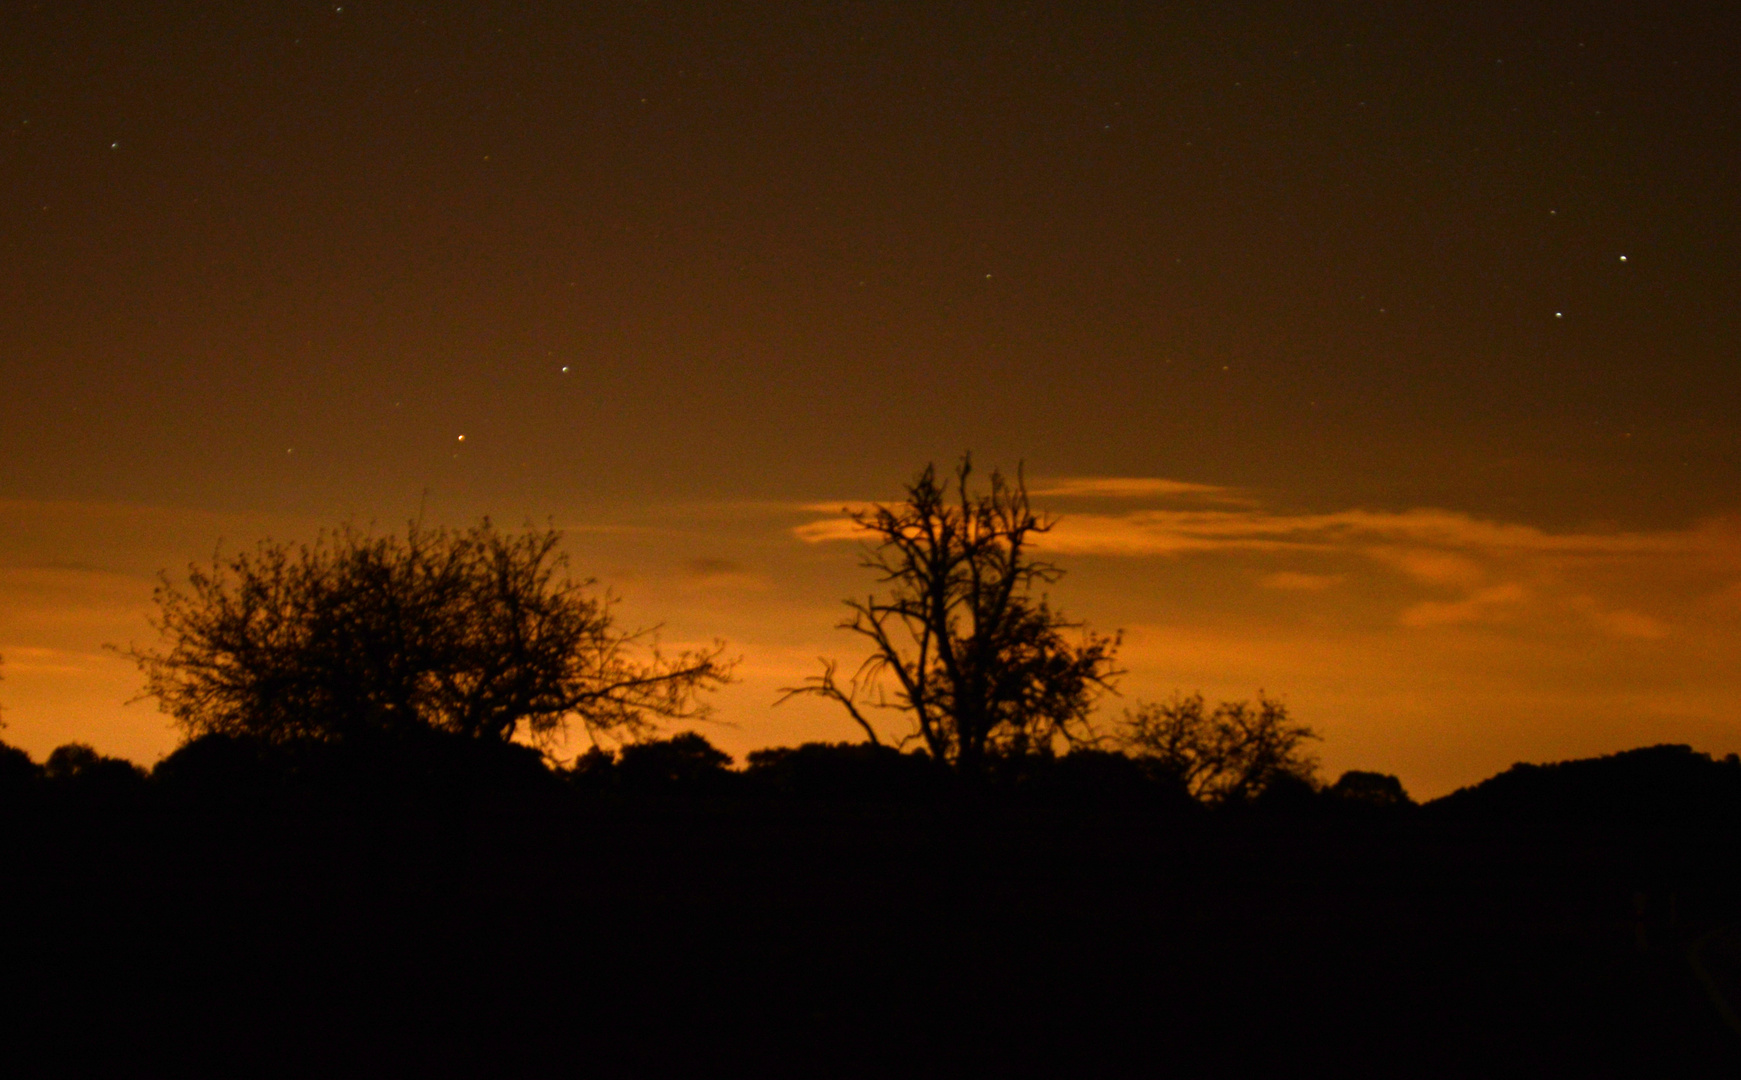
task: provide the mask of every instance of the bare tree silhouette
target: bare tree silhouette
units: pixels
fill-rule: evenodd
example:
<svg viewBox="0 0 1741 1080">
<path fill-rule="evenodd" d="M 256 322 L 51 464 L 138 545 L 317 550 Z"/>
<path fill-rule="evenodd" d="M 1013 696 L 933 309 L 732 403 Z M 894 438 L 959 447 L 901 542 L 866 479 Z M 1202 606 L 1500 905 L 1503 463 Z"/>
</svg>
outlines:
<svg viewBox="0 0 1741 1080">
<path fill-rule="evenodd" d="M 706 710 L 698 695 L 730 680 L 732 663 L 723 657 L 723 644 L 665 655 L 654 631 L 622 629 L 613 618 L 612 599 L 569 577 L 556 530 L 502 533 L 488 520 L 461 532 L 410 525 L 405 535 L 374 536 L 346 526 L 304 546 L 263 540 L 254 551 L 190 568 L 184 585 L 163 574 L 155 594 L 163 649 L 126 649 L 145 675 L 146 689 L 191 737 L 210 733 L 259 736 L 271 741 L 411 729 L 433 729 L 502 742 L 524 734 L 547 746 L 577 720 L 591 737 L 647 735 L 657 720 L 692 717 Z"/>
<path fill-rule="evenodd" d="M 1032 511 L 1020 471 L 1012 484 L 994 470 L 986 494 L 970 491 L 971 458 L 964 454 L 951 483 L 929 465 L 908 487 L 904 502 L 850 513 L 869 538 L 862 564 L 875 572 L 888 595 L 848 601 L 852 615 L 839 625 L 871 641 L 872 653 L 843 686 L 831 659 L 804 686 L 785 688 L 781 700 L 812 693 L 838 702 L 874 743 L 880 741 L 867 709 L 890 709 L 908 714 L 929 754 L 964 774 L 980 774 L 989 755 L 1022 753 L 1091 737 L 1089 710 L 1120 672 L 1114 664 L 1119 637 L 1096 634 L 1066 619 L 1034 591 L 1061 578 L 1061 568 L 1033 557 L 1030 545 L 1053 524 Z M 891 694 L 880 681 L 885 674 L 895 682 Z"/>
</svg>

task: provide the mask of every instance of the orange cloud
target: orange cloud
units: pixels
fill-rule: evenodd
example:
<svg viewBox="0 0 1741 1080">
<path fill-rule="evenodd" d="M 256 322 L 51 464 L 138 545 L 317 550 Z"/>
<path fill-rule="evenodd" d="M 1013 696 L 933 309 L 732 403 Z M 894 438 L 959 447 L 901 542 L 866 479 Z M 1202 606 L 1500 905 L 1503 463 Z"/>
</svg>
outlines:
<svg viewBox="0 0 1741 1080">
<path fill-rule="evenodd" d="M 1048 554 L 1137 559 L 1245 559 L 1270 563 L 1257 580 L 1266 589 L 1320 593 L 1348 575 L 1318 569 L 1326 561 L 1400 574 L 1407 584 L 1378 577 L 1373 595 L 1391 595 L 1396 621 L 1407 627 L 1494 626 L 1530 619 L 1580 627 L 1617 639 L 1648 640 L 1666 636 L 1670 620 L 1638 606 L 1638 600 L 1582 601 L 1602 590 L 1639 592 L 1641 582 L 1674 579 L 1673 592 L 1685 592 L 1687 577 L 1705 579 L 1705 595 L 1719 592 L 1741 565 L 1741 528 L 1734 519 L 1720 519 L 1684 529 L 1651 531 L 1552 530 L 1435 508 L 1388 511 L 1353 509 L 1315 514 L 1281 513 L 1255 504 L 1234 507 L 1149 507 L 1062 516 L 1034 545 Z M 1086 478 L 1059 482 L 1043 491 L 1107 492 L 1122 497 L 1195 497 L 1227 490 L 1182 482 L 1133 478 Z M 848 518 L 831 517 L 797 526 L 793 534 L 808 544 L 867 538 Z M 1301 559 L 1316 564 L 1309 568 L 1284 564 Z"/>
<path fill-rule="evenodd" d="M 1314 574 L 1290 571 L 1281 571 L 1268 574 L 1259 579 L 1259 584 L 1266 588 L 1290 591 L 1320 592 L 1327 590 L 1343 580 L 1343 575 L 1335 574 Z"/>
<path fill-rule="evenodd" d="M 1221 550 L 1317 551 L 1354 550 L 1382 557 L 1400 547 L 1479 552 L 1490 555 L 1530 553 L 1569 556 L 1614 556 L 1736 551 L 1735 537 L 1709 527 L 1679 532 L 1551 533 L 1533 526 L 1483 520 L 1455 511 L 1420 509 L 1399 512 L 1352 510 L 1321 514 L 1278 514 L 1256 508 L 1247 510 L 1141 510 L 1120 514 L 1084 514 L 1067 516 L 1043 543 L 1053 551 L 1082 554 L 1135 556 Z"/>
<path fill-rule="evenodd" d="M 1439 550 L 1379 547 L 1368 548 L 1364 553 L 1375 560 L 1392 565 L 1414 580 L 1429 585 L 1471 587 L 1482 581 L 1486 574 L 1480 562 L 1464 554 Z"/>
<path fill-rule="evenodd" d="M 1062 477 L 1043 481 L 1041 486 L 1030 490 L 1030 494 L 1037 497 L 1093 498 L 1135 499 L 1140 498 L 1192 498 L 1220 502 L 1246 503 L 1250 499 L 1234 489 L 1205 484 L 1161 478 L 1139 477 Z"/>
<path fill-rule="evenodd" d="M 809 523 L 795 527 L 792 531 L 793 535 L 807 543 L 822 543 L 840 541 L 857 541 L 869 539 L 874 534 L 869 530 L 861 528 L 852 518 L 836 517 Z"/>
<path fill-rule="evenodd" d="M 1399 620 L 1404 626 L 1421 627 L 1468 624 L 1502 619 L 1531 597 L 1527 589 L 1515 582 L 1480 589 L 1457 601 L 1423 601 L 1412 606 L 1403 612 Z"/>
<path fill-rule="evenodd" d="M 698 586 L 711 589 L 749 590 L 759 590 L 767 588 L 769 583 L 765 577 L 729 559 L 717 558 L 696 558 L 688 561 L 684 568 L 688 580 Z"/>
<path fill-rule="evenodd" d="M 1604 608 L 1595 598 L 1588 596 L 1574 596 L 1568 602 L 1568 606 L 1586 619 L 1591 626 L 1608 636 L 1621 639 L 1654 640 L 1666 637 L 1670 632 L 1668 624 L 1659 618 L 1632 610 Z"/>
</svg>

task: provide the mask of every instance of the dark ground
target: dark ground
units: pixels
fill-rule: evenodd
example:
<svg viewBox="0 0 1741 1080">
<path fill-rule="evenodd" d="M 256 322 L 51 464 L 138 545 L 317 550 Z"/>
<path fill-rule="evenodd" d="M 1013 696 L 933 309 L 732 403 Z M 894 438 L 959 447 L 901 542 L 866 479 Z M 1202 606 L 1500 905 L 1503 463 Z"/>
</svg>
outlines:
<svg viewBox="0 0 1741 1080">
<path fill-rule="evenodd" d="M 8 1075 L 656 1075 L 750 1069 L 823 1075 L 1070 1073 L 1078 1075 L 1446 1075 L 1715 1076 L 1741 1068 L 1741 1038 L 1724 1026 L 1685 958 L 1685 944 L 1741 918 L 1741 863 L 1730 835 L 1437 823 L 1420 817 L 1303 819 L 1013 804 L 815 805 L 798 802 L 656 803 L 567 801 L 430 815 L 378 810 L 217 813 L 159 807 L 68 812 L 31 808 L 0 819 L 0 947 Z M 1732 947 L 1708 948 L 1714 978 L 1738 987 Z"/>
</svg>

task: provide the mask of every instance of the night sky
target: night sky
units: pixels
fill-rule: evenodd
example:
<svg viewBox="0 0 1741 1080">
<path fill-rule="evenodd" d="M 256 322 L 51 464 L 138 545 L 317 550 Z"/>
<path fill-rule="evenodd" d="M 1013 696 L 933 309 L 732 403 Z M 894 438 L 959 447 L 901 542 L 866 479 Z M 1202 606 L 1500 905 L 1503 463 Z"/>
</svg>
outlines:
<svg viewBox="0 0 1741 1080">
<path fill-rule="evenodd" d="M 1097 628 L 1126 630 L 1124 705 L 1200 688 L 1214 698 L 1276 693 L 1323 734 L 1326 769 L 1378 768 L 1429 797 L 1507 766 L 1667 741 L 1741 751 L 1741 229 L 1741 15 L 1726 4 L 902 4 L 170 3 L 13 3 L 0 21 L 0 691 L 8 740 L 40 755 L 75 737 L 148 764 L 178 739 L 106 643 L 148 642 L 152 575 L 267 536 L 300 540 L 339 522 L 555 522 L 579 571 L 615 589 L 628 622 L 662 622 L 674 643 L 724 636 L 745 662 L 707 735 L 729 750 L 857 733 L 823 702 L 770 705 L 824 655 L 858 659 L 838 601 L 868 587 L 834 508 L 889 497 L 928 460 L 1024 467 L 1037 502 L 1060 516 L 1052 553 L 1070 572 L 1053 598 Z"/>
</svg>

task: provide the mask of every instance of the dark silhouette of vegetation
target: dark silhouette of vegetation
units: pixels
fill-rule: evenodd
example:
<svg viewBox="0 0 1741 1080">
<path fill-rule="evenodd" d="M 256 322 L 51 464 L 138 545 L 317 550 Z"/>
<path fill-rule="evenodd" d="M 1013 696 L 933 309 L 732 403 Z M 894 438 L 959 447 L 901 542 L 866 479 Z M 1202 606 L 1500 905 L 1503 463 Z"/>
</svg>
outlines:
<svg viewBox="0 0 1741 1080">
<path fill-rule="evenodd" d="M 125 759 L 101 755 L 89 744 L 75 742 L 62 745 L 53 750 L 45 761 L 43 771 L 47 779 L 53 782 L 103 784 L 125 783 L 144 778 L 144 772 L 131 762 Z"/>
<path fill-rule="evenodd" d="M 1249 781 L 1210 783 L 1151 754 L 1093 747 L 993 758 L 973 785 L 928 752 L 868 743 L 813 743 L 752 751 L 742 768 L 698 731 L 611 748 L 595 747 L 561 767 L 531 746 L 430 729 L 342 738 L 281 739 L 214 733 L 191 738 L 148 771 L 79 742 L 59 746 L 39 765 L 25 751 L 0 743 L 0 795 L 13 799 L 51 792 L 61 804 L 103 804 L 125 799 L 225 813 L 329 805 L 335 808 L 462 808 L 479 800 L 619 795 L 645 799 L 799 800 L 813 804 L 872 802 L 927 804 L 964 792 L 1025 805 L 1120 805 L 1173 814 L 1196 808 L 1229 811 L 1250 807 L 1272 816 L 1424 814 L 1433 821 L 1727 829 L 1741 824 L 1741 757 L 1715 759 L 1682 745 L 1651 746 L 1597 758 L 1546 764 L 1518 764 L 1490 779 L 1417 807 L 1394 775 L 1355 770 L 1324 787 L 1297 758 L 1258 781 L 1233 757 Z"/>
<path fill-rule="evenodd" d="M 994 775 L 1030 802 L 1077 809 L 1088 807 L 1121 807 L 1179 814 L 1201 808 L 1174 777 L 1153 772 L 1142 763 L 1117 750 L 1078 745 L 1062 755 L 1040 754 L 998 760 Z"/>
<path fill-rule="evenodd" d="M 1195 798 L 1215 805 L 1248 802 L 1278 784 L 1314 788 L 1317 760 L 1305 749 L 1308 742 L 1319 738 L 1312 729 L 1292 719 L 1284 703 L 1260 694 L 1256 702 L 1223 702 L 1210 711 L 1201 693 L 1127 711 L 1120 737 L 1126 749 L 1158 776 L 1174 778 Z"/>
<path fill-rule="evenodd" d="M 186 1074 L 281 1046 L 283 1071 L 309 1075 L 338 1060 L 437 1075 L 547 1074 L 571 1069 L 577 1043 L 599 1071 L 691 1074 L 726 1052 L 765 1073 L 898 1074 L 918 1060 L 973 1071 L 1269 1074 L 1297 1064 L 1299 1048 L 1377 1076 L 1426 1046 L 1457 1075 L 1503 1075 L 1516 1060 L 1575 1064 L 1578 1075 L 1724 1075 L 1739 1056 L 1701 995 L 1741 989 L 1727 934 L 1741 889 L 1731 844 L 1741 805 L 1741 763 L 1663 746 L 1591 761 L 1519 768 L 1417 811 L 1395 777 L 1357 770 L 1320 789 L 1297 771 L 1277 771 L 1247 799 L 1192 798 L 1179 775 L 1112 748 L 988 757 L 983 774 L 967 779 L 922 748 L 820 743 L 756 750 L 742 769 L 698 731 L 587 752 L 566 768 L 527 745 L 426 728 L 328 738 L 201 734 L 158 763 L 149 776 L 79 743 L 57 748 L 42 767 L 0 746 L 0 851 L 8 871 L 0 915 L 21 931 L 5 942 L 0 980 L 25 1012 L 7 1046 L 13 1072 L 40 1074 L 37 1032 L 99 1014 L 123 1025 L 124 1069 L 95 1041 L 60 1038 L 50 1051 L 79 1074 Z M 1254 1009 L 1288 1048 L 1248 1038 Z M 1708 991 L 1691 980 L 1685 958 L 1696 943 Z M 948 1022 L 910 1030 L 913 1008 Z M 1604 829 L 1518 827 L 1542 821 Z"/>
<path fill-rule="evenodd" d="M 136 806 L 148 796 L 147 774 L 129 760 L 101 755 L 88 744 L 74 742 L 55 748 L 48 756 L 41 770 L 44 792 L 56 805 L 78 807 L 94 811 L 112 811 L 124 806 Z"/>
<path fill-rule="evenodd" d="M 755 787 L 780 795 L 815 801 L 922 798 L 937 794 L 951 775 L 926 753 L 903 752 L 890 746 L 873 743 L 809 743 L 797 746 L 760 749 L 748 754 L 746 775 Z"/>
<path fill-rule="evenodd" d="M 572 581 L 554 529 L 504 534 L 487 519 L 465 531 L 431 529 L 413 523 L 403 536 L 373 536 L 345 527 L 305 546 L 264 541 L 253 551 L 190 569 L 184 585 L 164 576 L 155 594 L 164 648 L 129 650 L 146 677 L 146 689 L 190 736 L 227 733 L 284 742 L 432 729 L 502 743 L 521 736 L 547 746 L 577 721 L 589 736 L 644 737 L 657 721 L 696 716 L 704 710 L 698 695 L 730 679 L 722 645 L 665 656 L 654 633 L 618 627 L 609 598 L 592 595 L 589 581 Z"/>
<path fill-rule="evenodd" d="M 1302 1051 L 1363 1074 L 1506 1075 L 1517 1062 L 1585 1075 L 1726 1075 L 1738 1056 L 1684 960 L 1692 942 L 1717 993 L 1737 986 L 1727 937 L 1741 883 L 1731 847 L 1735 818 L 1709 818 L 1711 808 L 1741 802 L 1741 767 L 1673 747 L 1507 772 L 1476 807 L 1465 795 L 1411 813 L 1396 778 L 1358 771 L 1321 790 L 1285 772 L 1248 801 L 1203 805 L 1142 759 L 1095 747 L 993 758 L 971 783 L 923 749 L 817 743 L 756 751 L 742 770 L 698 732 L 588 753 L 566 768 L 524 745 L 423 729 L 340 739 L 199 735 L 163 760 L 126 800 L 84 786 L 106 760 L 86 746 L 58 749 L 51 769 L 0 751 L 0 767 L 41 796 L 8 801 L 0 820 L 0 916 L 19 930 L 4 942 L 0 982 L 16 1004 L 6 1060 L 14 1073 L 185 1075 L 229 1070 L 273 1047 L 275 1070 L 307 1076 L 341 1064 L 445 1076 L 572 1072 L 577 1044 L 595 1071 L 690 1075 L 726 1053 L 765 1074 L 896 1075 L 920 1062 L 960 1072 L 1267 1075 L 1296 1066 Z M 1659 807 L 1635 842 L 1615 831 L 1519 829 L 1541 805 L 1624 787 L 1621 813 Z M 118 1027 L 115 1040 L 43 1036 L 56 1023 L 88 1032 L 92 1014 Z M 1252 1015 L 1264 1015 L 1268 1038 L 1250 1038 Z"/>
<path fill-rule="evenodd" d="M 1350 806 L 1369 807 L 1383 812 L 1416 806 L 1396 776 L 1368 771 L 1351 770 L 1343 773 L 1341 777 L 1325 791 L 1325 795 L 1338 802 Z"/>
<path fill-rule="evenodd" d="M 1012 484 L 994 470 L 986 493 L 970 491 L 971 459 L 964 455 L 950 483 L 929 466 L 908 487 L 903 503 L 850 512 L 855 524 L 870 536 L 862 565 L 874 571 L 887 594 L 847 602 L 852 614 L 841 626 L 869 640 L 872 652 L 843 686 L 832 661 L 802 687 L 787 688 L 784 695 L 815 694 L 838 702 L 874 743 L 881 741 L 867 709 L 904 712 L 914 726 L 912 734 L 933 757 L 966 776 L 981 776 L 994 756 L 1018 756 L 1093 738 L 1088 716 L 1095 702 L 1121 672 L 1114 666 L 1119 637 L 1095 634 L 1066 619 L 1034 591 L 1061 578 L 1061 568 L 1033 557 L 1032 543 L 1053 525 L 1032 510 L 1021 475 Z"/>
<path fill-rule="evenodd" d="M 329 804 L 335 807 L 426 810 L 459 809 L 496 796 L 529 796 L 557 791 L 558 784 L 540 752 L 526 745 L 428 729 L 355 736 L 341 740 L 309 738 L 275 741 L 252 735 L 207 734 L 190 740 L 156 765 L 151 782 L 175 805 L 233 812 L 278 809 L 288 806 Z"/>
<path fill-rule="evenodd" d="M 622 780 L 631 786 L 642 789 L 660 789 L 678 786 L 694 787 L 722 783 L 733 763 L 731 756 L 713 746 L 705 737 L 695 732 L 685 732 L 667 739 L 646 741 L 625 746 L 618 753 L 617 770 Z"/>
<path fill-rule="evenodd" d="M 742 776 L 733 769 L 734 759 L 698 732 L 688 731 L 663 739 L 652 739 L 626 744 L 616 750 L 595 746 L 577 758 L 563 773 L 572 789 L 594 795 L 623 795 L 641 799 L 677 798 L 689 800 L 719 796 L 735 791 Z"/>
<path fill-rule="evenodd" d="M 31 792 L 41 775 L 41 769 L 24 750 L 0 742 L 0 798 Z"/>
</svg>

